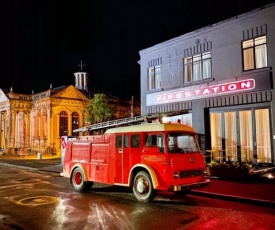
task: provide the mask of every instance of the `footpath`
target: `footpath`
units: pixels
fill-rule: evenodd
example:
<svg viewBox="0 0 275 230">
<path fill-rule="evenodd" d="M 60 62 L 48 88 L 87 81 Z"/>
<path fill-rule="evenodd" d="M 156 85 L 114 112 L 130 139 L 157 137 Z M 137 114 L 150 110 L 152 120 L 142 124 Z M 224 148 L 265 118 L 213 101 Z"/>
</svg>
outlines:
<svg viewBox="0 0 275 230">
<path fill-rule="evenodd" d="M 209 186 L 202 188 L 192 190 L 192 195 L 202 195 L 206 196 L 226 199 L 230 200 L 234 200 L 243 201 L 256 204 L 262 204 L 275 207 L 275 171 L 253 176 L 248 180 L 244 181 L 234 181 L 224 180 L 217 178 L 210 178 L 211 182 Z M 25 156 L 25 157 L 10 155 L 0 155 L 0 165 L 4 165 L 9 166 L 27 168 L 33 170 L 49 171 L 51 172 L 62 173 L 62 167 L 61 158 L 49 155 L 44 155 L 39 157 L 35 156 Z"/>
</svg>

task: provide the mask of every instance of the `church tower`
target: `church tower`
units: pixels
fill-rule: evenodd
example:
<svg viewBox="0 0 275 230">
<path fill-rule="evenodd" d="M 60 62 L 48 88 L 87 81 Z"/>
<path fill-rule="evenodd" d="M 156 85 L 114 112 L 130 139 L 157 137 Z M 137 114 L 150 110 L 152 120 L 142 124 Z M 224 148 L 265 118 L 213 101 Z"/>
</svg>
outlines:
<svg viewBox="0 0 275 230">
<path fill-rule="evenodd" d="M 80 71 L 75 73 L 74 72 L 75 80 L 75 88 L 80 89 L 78 90 L 83 90 L 88 91 L 89 79 L 89 75 L 88 73 L 83 71 L 83 67 L 86 65 L 82 63 L 82 59 L 81 62 L 78 66 L 80 66 Z"/>
</svg>

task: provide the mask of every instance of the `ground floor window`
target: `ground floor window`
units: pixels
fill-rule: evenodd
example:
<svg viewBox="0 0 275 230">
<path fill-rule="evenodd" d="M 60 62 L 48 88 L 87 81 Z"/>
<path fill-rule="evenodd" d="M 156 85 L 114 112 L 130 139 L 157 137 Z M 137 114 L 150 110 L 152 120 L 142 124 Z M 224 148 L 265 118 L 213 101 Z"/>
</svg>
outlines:
<svg viewBox="0 0 275 230">
<path fill-rule="evenodd" d="M 210 114 L 211 147 L 212 151 L 216 150 L 218 154 L 216 157 L 222 158 L 224 160 L 229 160 L 245 162 L 262 163 L 272 163 L 271 154 L 271 143 L 270 120 L 270 108 L 247 108 L 249 109 L 244 109 L 220 111 L 211 111 Z"/>
<path fill-rule="evenodd" d="M 270 135 L 270 122 L 269 115 L 268 111 L 265 111 L 268 109 L 260 109 L 255 111 L 256 127 L 256 137 L 257 149 L 256 149 L 258 157 L 258 161 L 261 162 L 271 162 L 271 140 L 268 135 Z"/>
</svg>

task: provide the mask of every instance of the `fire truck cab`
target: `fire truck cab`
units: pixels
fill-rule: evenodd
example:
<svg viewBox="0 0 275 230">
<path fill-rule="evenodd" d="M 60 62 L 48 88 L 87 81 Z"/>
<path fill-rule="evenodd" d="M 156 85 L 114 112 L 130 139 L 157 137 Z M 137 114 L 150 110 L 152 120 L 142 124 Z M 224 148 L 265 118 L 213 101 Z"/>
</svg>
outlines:
<svg viewBox="0 0 275 230">
<path fill-rule="evenodd" d="M 77 140 L 72 140 L 68 141 L 64 158 L 63 171 L 63 176 L 69 178 L 75 189 L 79 191 L 92 188 L 93 182 L 103 183 L 112 185 L 125 186 L 132 188 L 134 194 L 137 200 L 141 202 L 150 202 L 155 196 L 157 191 L 169 191 L 173 192 L 182 191 L 189 191 L 192 189 L 208 185 L 210 182 L 205 173 L 205 160 L 198 146 L 196 133 L 193 128 L 182 124 L 160 123 L 147 123 L 143 124 L 108 129 L 103 135 L 82 136 Z"/>
</svg>

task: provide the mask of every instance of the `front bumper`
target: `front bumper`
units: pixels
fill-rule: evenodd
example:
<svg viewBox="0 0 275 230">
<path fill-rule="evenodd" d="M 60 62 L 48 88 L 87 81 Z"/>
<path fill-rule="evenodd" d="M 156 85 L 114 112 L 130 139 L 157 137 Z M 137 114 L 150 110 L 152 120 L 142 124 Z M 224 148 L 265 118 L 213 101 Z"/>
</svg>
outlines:
<svg viewBox="0 0 275 230">
<path fill-rule="evenodd" d="M 203 182 L 199 182 L 191 184 L 179 185 L 171 185 L 169 189 L 169 191 L 175 192 L 182 191 L 189 191 L 196 188 L 199 188 L 207 186 L 210 184 L 210 180 L 209 179 L 205 179 Z"/>
</svg>

